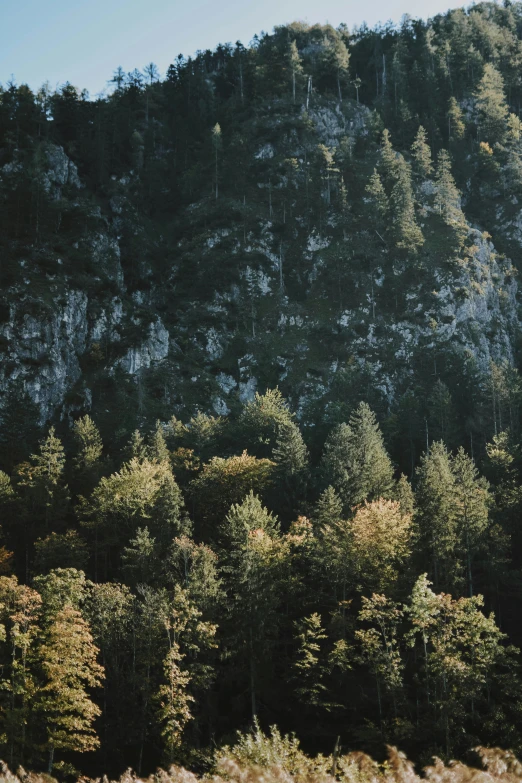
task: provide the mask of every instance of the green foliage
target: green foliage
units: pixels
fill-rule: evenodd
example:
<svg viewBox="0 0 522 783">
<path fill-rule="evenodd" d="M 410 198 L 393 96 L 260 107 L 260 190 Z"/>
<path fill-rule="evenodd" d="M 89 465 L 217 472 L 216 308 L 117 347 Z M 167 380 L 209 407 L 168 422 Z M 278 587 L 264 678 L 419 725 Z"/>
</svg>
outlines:
<svg viewBox="0 0 522 783">
<path fill-rule="evenodd" d="M 331 433 L 325 445 L 322 461 L 322 468 L 326 481 L 332 485 L 341 497 L 345 510 L 366 500 L 373 500 L 379 497 L 389 497 L 393 490 L 393 468 L 385 449 L 382 436 L 374 414 L 366 403 L 361 403 L 350 417 L 349 424 L 341 424 Z"/>
<path fill-rule="evenodd" d="M 357 30 L 299 23 L 280 26 L 243 46 L 240 42 L 176 59 L 162 81 L 153 63 L 131 73 L 114 72 L 113 93 L 90 100 L 69 84 L 34 94 L 25 85 L 0 87 L 0 313 L 5 393 L 0 416 L 0 670 L 0 746 L 9 764 L 40 767 L 54 746 L 63 756 L 55 769 L 63 776 L 87 749 L 102 743 L 83 772 L 94 776 L 134 766 L 140 777 L 162 760 L 209 771 L 214 750 L 250 721 L 255 728 L 228 751 L 220 780 L 340 780 L 352 783 L 413 779 L 414 773 L 398 753 L 383 767 L 362 755 L 341 756 L 340 743 L 380 753 L 383 742 L 405 747 L 417 761 L 433 755 L 458 758 L 481 742 L 522 749 L 520 685 L 516 662 L 522 569 L 520 403 L 515 311 L 521 166 L 521 5 L 481 3 L 432 18 Z M 42 413 L 26 392 L 50 406 L 58 391 L 48 364 L 63 346 L 67 366 L 83 348 L 64 309 L 72 289 L 85 296 L 88 330 L 78 383 L 50 415 L 55 425 L 37 446 Z M 335 756 L 309 760 L 291 737 L 263 734 L 266 719 L 294 729 L 308 746 Z M 57 317 L 52 349 L 46 352 L 27 336 Z M 153 360 L 159 318 L 169 334 L 169 355 Z M 463 768 L 437 764 L 427 777 L 466 777 Z M 196 778 L 178 769 L 165 775 L 179 781 Z"/>
</svg>

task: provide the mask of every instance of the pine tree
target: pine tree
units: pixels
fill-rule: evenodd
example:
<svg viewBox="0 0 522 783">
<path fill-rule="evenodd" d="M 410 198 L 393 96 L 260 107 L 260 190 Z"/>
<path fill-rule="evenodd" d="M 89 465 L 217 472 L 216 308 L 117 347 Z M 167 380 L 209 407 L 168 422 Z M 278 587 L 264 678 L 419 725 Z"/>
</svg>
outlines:
<svg viewBox="0 0 522 783">
<path fill-rule="evenodd" d="M 51 525 L 58 525 L 64 518 L 67 512 L 70 497 L 68 488 L 64 481 L 65 456 L 63 444 L 55 435 L 55 429 L 51 427 L 46 438 L 41 441 L 38 453 L 31 455 L 29 463 L 22 463 L 16 470 L 16 484 L 22 499 L 22 513 L 24 520 L 24 534 L 26 553 L 36 532 L 50 533 Z"/>
<path fill-rule="evenodd" d="M 170 454 L 166 444 L 163 427 L 160 421 L 157 421 L 155 429 L 150 438 L 147 450 L 148 459 L 152 460 L 156 460 L 160 462 L 164 461 L 169 462 Z"/>
<path fill-rule="evenodd" d="M 75 422 L 73 426 L 73 436 L 76 447 L 76 453 L 73 460 L 74 477 L 80 494 L 84 495 L 90 493 L 100 477 L 102 468 L 101 460 L 103 449 L 103 444 L 99 430 L 90 417 L 86 415 Z"/>
<path fill-rule="evenodd" d="M 341 499 L 337 494 L 334 488 L 330 485 L 322 492 L 315 506 L 312 519 L 317 526 L 322 527 L 334 524 L 342 519 L 343 511 L 343 507 Z"/>
<path fill-rule="evenodd" d="M 399 248 L 415 254 L 424 243 L 424 238 L 421 230 L 416 220 L 414 202 L 411 181 L 410 167 L 400 156 L 396 165 L 396 177 L 391 193 L 390 202 L 392 206 L 393 218 L 393 227 L 396 245 Z"/>
<path fill-rule="evenodd" d="M 284 493 L 287 509 L 292 510 L 296 502 L 302 502 L 306 496 L 306 489 L 309 473 L 309 453 L 298 426 L 293 422 L 285 422 L 280 425 L 273 453 L 273 458 L 276 466 L 275 471 L 276 477 L 278 477 Z"/>
<path fill-rule="evenodd" d="M 381 433 L 374 414 L 366 403 L 361 403 L 350 418 L 349 425 L 343 423 L 333 430 L 325 445 L 322 461 L 322 469 L 323 475 L 335 489 L 342 499 L 345 510 L 366 500 L 373 500 L 380 497 L 390 497 L 393 492 L 393 468 L 385 449 Z"/>
<path fill-rule="evenodd" d="M 366 194 L 373 208 L 372 213 L 372 217 L 377 221 L 379 231 L 385 228 L 390 207 L 388 198 L 379 174 L 375 168 L 366 188 Z"/>
<path fill-rule="evenodd" d="M 477 121 L 480 139 L 493 145 L 497 142 L 502 144 L 505 140 L 506 136 L 508 109 L 504 93 L 504 84 L 502 76 L 492 63 L 485 63 L 483 76 L 478 85 L 475 95 L 478 117 Z"/>
<path fill-rule="evenodd" d="M 463 139 L 465 132 L 465 124 L 463 120 L 463 113 L 455 98 L 452 96 L 449 101 L 447 116 L 448 118 L 448 132 L 449 140 L 455 139 L 456 141 Z"/>
<path fill-rule="evenodd" d="M 427 453 L 422 457 L 420 466 L 417 470 L 416 506 L 418 510 L 416 518 L 419 529 L 421 550 L 431 560 L 435 585 L 448 589 L 458 582 L 460 576 L 456 550 L 458 538 L 455 499 L 455 480 L 449 455 L 443 442 L 435 442 Z"/>
<path fill-rule="evenodd" d="M 281 425 L 292 422 L 293 416 L 279 389 L 268 389 L 263 395 L 256 393 L 253 400 L 247 403 L 243 409 L 238 421 L 239 433 L 246 443 L 251 453 L 258 457 L 270 457 L 276 442 L 278 432 Z"/>
<path fill-rule="evenodd" d="M 133 458 L 141 461 L 147 458 L 148 454 L 147 446 L 143 437 L 138 429 L 133 431 L 133 432 L 129 441 L 124 450 L 123 456 L 124 458 L 124 462 L 130 462 Z"/>
<path fill-rule="evenodd" d="M 404 474 L 401 474 L 398 481 L 394 495 L 394 499 L 398 501 L 402 515 L 413 517 L 415 505 L 415 500 L 413 490 L 411 485 L 407 478 Z"/>
<path fill-rule="evenodd" d="M 398 158 L 399 157 L 392 147 L 390 135 L 389 131 L 387 129 L 383 130 L 380 152 L 380 167 L 382 171 L 385 186 L 390 190 L 397 176 Z"/>
<path fill-rule="evenodd" d="M 184 441 L 188 447 L 193 448 L 198 457 L 203 461 L 211 459 L 219 450 L 220 440 L 224 432 L 226 420 L 222 417 L 215 417 L 198 411 L 190 420 L 186 428 L 184 435 Z"/>
<path fill-rule="evenodd" d="M 435 206 L 445 223 L 454 230 L 457 241 L 460 246 L 463 242 L 467 233 L 467 226 L 460 204 L 461 197 L 460 193 L 455 184 L 451 170 L 451 161 L 449 155 L 446 150 L 440 150 L 437 160 L 437 168 L 435 180 L 436 191 L 435 192 Z"/>
<path fill-rule="evenodd" d="M 67 604 L 59 611 L 47 630 L 38 652 L 45 681 L 35 698 L 35 705 L 46 734 L 45 746 L 48 753 L 48 773 L 52 773 L 55 750 L 83 752 L 95 750 L 100 744 L 93 727 L 93 722 L 100 714 L 100 709 L 89 697 L 87 689 L 99 687 L 104 679 L 104 671 L 97 661 L 98 649 L 94 644 L 89 627 L 78 610 Z"/>
<path fill-rule="evenodd" d="M 296 89 L 299 78 L 302 76 L 303 70 L 302 64 L 297 45 L 295 40 L 290 42 L 288 54 L 288 59 L 289 65 L 292 75 L 292 92 L 294 105 L 296 101 Z"/>
<path fill-rule="evenodd" d="M 461 447 L 452 462 L 452 469 L 455 479 L 456 526 L 461 546 L 465 551 L 468 588 L 470 597 L 473 596 L 473 561 L 478 551 L 486 545 L 486 533 L 488 522 L 489 488 L 488 482 L 480 476 L 473 462 L 466 454 Z"/>
<path fill-rule="evenodd" d="M 414 172 L 417 177 L 422 180 L 429 178 L 433 170 L 431 152 L 427 139 L 427 134 L 423 126 L 419 126 L 419 128 L 411 148 Z"/>
</svg>

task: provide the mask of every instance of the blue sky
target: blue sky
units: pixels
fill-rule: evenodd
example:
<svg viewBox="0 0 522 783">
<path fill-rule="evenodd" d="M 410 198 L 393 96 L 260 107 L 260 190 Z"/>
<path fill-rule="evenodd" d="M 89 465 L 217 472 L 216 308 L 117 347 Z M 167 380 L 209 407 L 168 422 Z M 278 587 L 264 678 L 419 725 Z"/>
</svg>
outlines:
<svg viewBox="0 0 522 783">
<path fill-rule="evenodd" d="M 128 71 L 152 61 L 157 64 L 162 75 L 178 53 L 191 54 L 198 49 L 213 48 L 217 43 L 240 40 L 246 44 L 256 32 L 269 31 L 276 25 L 299 19 L 312 23 L 347 23 L 350 28 L 365 21 L 370 25 L 390 19 L 398 21 L 404 13 L 425 18 L 463 4 L 457 0 L 368 0 L 364 3 L 346 0 L 168 0 L 14 0 L 0 0 L 0 83 L 5 84 L 13 74 L 17 83 L 27 82 L 34 90 L 48 80 L 53 87 L 68 81 L 80 88 L 88 89 L 92 97 L 104 89 L 115 68 L 120 65 Z"/>
</svg>

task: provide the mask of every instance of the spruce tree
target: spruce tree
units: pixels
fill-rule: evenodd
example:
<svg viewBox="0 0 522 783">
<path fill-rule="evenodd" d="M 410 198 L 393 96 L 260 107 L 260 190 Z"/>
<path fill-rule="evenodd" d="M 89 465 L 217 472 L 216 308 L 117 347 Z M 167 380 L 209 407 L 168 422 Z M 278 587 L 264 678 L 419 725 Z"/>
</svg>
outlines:
<svg viewBox="0 0 522 783">
<path fill-rule="evenodd" d="M 384 446 L 382 435 L 374 414 L 366 403 L 361 403 L 351 416 L 348 424 L 341 424 L 333 430 L 325 445 L 321 467 L 324 478 L 331 484 L 342 499 L 345 511 L 349 510 L 351 506 L 359 504 L 366 500 L 372 500 L 382 497 L 391 497 L 394 490 L 393 467 Z"/>
<path fill-rule="evenodd" d="M 98 429 L 91 418 L 87 415 L 75 421 L 73 428 L 73 436 L 76 447 L 76 453 L 73 459 L 73 472 L 76 488 L 79 494 L 85 495 L 90 493 L 100 477 L 102 469 L 102 461 L 103 443 Z"/>
<path fill-rule="evenodd" d="M 431 564 L 431 570 L 435 585 L 443 589 L 448 590 L 458 583 L 461 577 L 460 564 L 456 555 L 456 549 L 458 540 L 456 507 L 455 502 L 455 480 L 449 453 L 442 442 L 435 442 L 427 453 L 422 457 L 420 466 L 417 470 L 417 486 L 415 496 L 417 511 L 416 519 L 420 535 L 418 554 L 422 552 Z"/>
<path fill-rule="evenodd" d="M 460 246 L 463 242 L 467 233 L 467 226 L 460 204 L 461 195 L 455 184 L 452 174 L 450 157 L 446 150 L 441 150 L 438 155 L 435 182 L 436 189 L 435 194 L 435 207 L 439 214 L 443 219 L 445 223 L 453 229 L 457 241 Z"/>
<path fill-rule="evenodd" d="M 342 519 L 343 511 L 343 507 L 341 499 L 337 494 L 334 488 L 330 485 L 322 492 L 315 506 L 312 517 L 314 522 L 317 526 L 322 527 L 334 524 Z"/>
<path fill-rule="evenodd" d="M 292 91 L 293 101 L 295 105 L 298 80 L 299 80 L 303 72 L 302 64 L 297 45 L 295 40 L 290 42 L 288 53 L 288 61 L 292 76 Z"/>
<path fill-rule="evenodd" d="M 427 134 L 423 126 L 419 126 L 419 128 L 411 148 L 414 172 L 417 177 L 422 180 L 429 178 L 433 170 L 430 146 L 427 142 Z"/>
<path fill-rule="evenodd" d="M 449 101 L 447 116 L 448 118 L 448 132 L 449 140 L 455 139 L 456 141 L 463 139 L 465 132 L 465 124 L 463 120 L 463 113 L 455 98 L 452 96 Z"/>
<path fill-rule="evenodd" d="M 484 72 L 475 93 L 476 107 L 478 115 L 477 121 L 480 140 L 493 145 L 497 142 L 502 144 L 506 137 L 508 109 L 504 93 L 504 84 L 502 76 L 492 63 L 485 63 Z"/>
<path fill-rule="evenodd" d="M 393 230 L 397 247 L 411 253 L 415 254 L 424 243 L 424 237 L 415 217 L 415 207 L 412 189 L 410 168 L 404 159 L 400 156 L 396 165 L 396 177 L 391 193 L 390 202 L 392 206 L 393 220 Z"/>
<path fill-rule="evenodd" d="M 486 533 L 488 525 L 489 487 L 488 483 L 484 478 L 480 477 L 473 461 L 469 458 L 461 447 L 452 462 L 452 469 L 455 479 L 456 526 L 460 541 L 460 547 L 465 551 L 466 571 L 469 595 L 473 597 L 473 569 L 474 561 L 478 552 L 486 547 Z"/>
<path fill-rule="evenodd" d="M 275 476 L 278 480 L 284 496 L 284 504 L 287 510 L 292 511 L 296 503 L 303 502 L 306 496 L 306 490 L 309 472 L 309 453 L 298 426 L 293 422 L 283 422 L 279 428 L 273 453 L 273 459 L 276 465 Z"/>
<path fill-rule="evenodd" d="M 156 460 L 160 462 L 166 461 L 168 464 L 170 456 L 170 453 L 167 447 L 163 427 L 160 421 L 157 421 L 154 431 L 150 437 L 147 449 L 147 455 L 150 460 Z"/>
</svg>

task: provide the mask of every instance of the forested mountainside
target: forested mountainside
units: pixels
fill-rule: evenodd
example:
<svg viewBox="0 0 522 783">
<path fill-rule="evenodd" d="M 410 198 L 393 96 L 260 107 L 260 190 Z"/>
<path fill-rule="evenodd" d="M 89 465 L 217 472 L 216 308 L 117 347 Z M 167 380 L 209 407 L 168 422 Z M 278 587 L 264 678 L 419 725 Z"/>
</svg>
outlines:
<svg viewBox="0 0 522 783">
<path fill-rule="evenodd" d="M 95 775 L 183 762 L 198 772 L 211 770 L 215 751 L 255 721 L 297 733 L 308 753 L 331 753 L 335 743 L 382 757 L 384 743 L 394 743 L 422 764 L 435 754 L 447 760 L 486 743 L 522 751 L 521 609 L 522 605 L 522 476 L 517 275 L 522 246 L 522 3 L 485 3 L 423 21 L 353 31 L 294 23 L 252 40 L 176 59 L 162 79 L 153 64 L 128 74 L 115 70 L 110 95 L 92 100 L 68 83 L 55 92 L 8 84 L 0 90 L 0 515 L 0 755 L 9 763 L 73 774 L 74 766 Z"/>
</svg>

